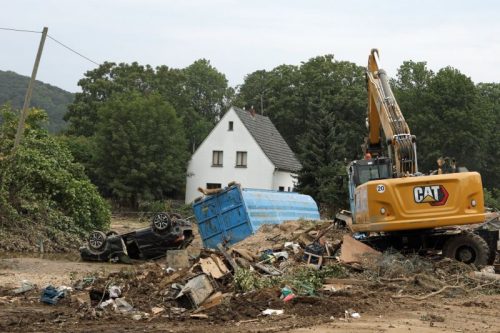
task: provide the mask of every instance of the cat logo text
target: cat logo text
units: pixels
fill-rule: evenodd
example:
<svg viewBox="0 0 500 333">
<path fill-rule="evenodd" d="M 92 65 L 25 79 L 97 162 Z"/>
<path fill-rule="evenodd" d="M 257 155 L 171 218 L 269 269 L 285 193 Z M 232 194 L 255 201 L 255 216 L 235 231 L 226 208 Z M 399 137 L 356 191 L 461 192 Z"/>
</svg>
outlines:
<svg viewBox="0 0 500 333">
<path fill-rule="evenodd" d="M 413 191 L 415 203 L 428 203 L 433 206 L 441 206 L 446 204 L 449 195 L 447 191 L 443 185 L 431 185 L 427 186 L 421 186 L 415 187 Z"/>
</svg>

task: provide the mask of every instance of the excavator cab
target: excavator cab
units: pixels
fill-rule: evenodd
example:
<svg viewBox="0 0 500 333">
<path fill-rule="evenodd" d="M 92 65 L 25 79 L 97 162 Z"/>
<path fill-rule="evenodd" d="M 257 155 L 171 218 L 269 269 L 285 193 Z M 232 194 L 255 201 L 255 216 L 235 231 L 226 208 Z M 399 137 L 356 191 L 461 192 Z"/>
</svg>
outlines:
<svg viewBox="0 0 500 333">
<path fill-rule="evenodd" d="M 364 160 L 359 160 L 353 161 L 350 166 L 348 171 L 350 180 L 355 184 L 352 184 L 356 187 L 371 180 L 378 180 L 383 179 L 392 178 L 392 164 L 389 158 L 382 157 L 380 158 Z"/>
<path fill-rule="evenodd" d="M 391 159 L 384 157 L 379 157 L 372 159 L 356 160 L 350 163 L 348 167 L 349 187 L 349 194 L 350 208 L 353 215 L 354 215 L 356 209 L 354 199 L 355 189 L 360 185 L 372 180 L 379 180 L 393 177 L 393 169 Z"/>
</svg>

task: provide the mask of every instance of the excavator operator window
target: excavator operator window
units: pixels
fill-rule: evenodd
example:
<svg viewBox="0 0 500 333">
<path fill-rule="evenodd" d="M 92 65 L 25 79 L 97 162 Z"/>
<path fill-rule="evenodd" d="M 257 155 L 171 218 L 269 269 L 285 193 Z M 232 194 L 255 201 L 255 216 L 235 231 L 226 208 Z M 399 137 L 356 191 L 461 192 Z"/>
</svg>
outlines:
<svg viewBox="0 0 500 333">
<path fill-rule="evenodd" d="M 355 163 L 353 167 L 355 186 L 358 186 L 364 183 L 372 180 L 385 179 L 391 177 L 391 164 L 389 159 L 377 159 L 373 160 L 360 160 Z"/>
</svg>

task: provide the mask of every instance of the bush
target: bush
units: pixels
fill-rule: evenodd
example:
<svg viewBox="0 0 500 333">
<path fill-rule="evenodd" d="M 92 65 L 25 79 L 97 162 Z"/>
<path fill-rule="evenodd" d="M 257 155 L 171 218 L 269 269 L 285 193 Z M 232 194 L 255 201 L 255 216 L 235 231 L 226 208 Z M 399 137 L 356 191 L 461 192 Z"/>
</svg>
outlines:
<svg viewBox="0 0 500 333">
<path fill-rule="evenodd" d="M 45 112 L 36 109 L 32 110 L 27 120 L 25 135 L 21 144 L 16 151 L 12 152 L 13 139 L 17 122 L 16 114 L 10 107 L 5 106 L 0 109 L 2 120 L 0 131 L 1 146 L 0 153 L 3 157 L 0 161 L 0 227 L 5 229 L 20 228 L 27 224 L 31 225 L 36 224 L 42 225 L 62 231 L 79 234 L 94 229 L 104 229 L 108 227 L 110 218 L 110 212 L 107 204 L 100 196 L 96 188 L 89 180 L 85 174 L 82 166 L 74 161 L 69 149 L 41 127 L 46 117 Z"/>
</svg>

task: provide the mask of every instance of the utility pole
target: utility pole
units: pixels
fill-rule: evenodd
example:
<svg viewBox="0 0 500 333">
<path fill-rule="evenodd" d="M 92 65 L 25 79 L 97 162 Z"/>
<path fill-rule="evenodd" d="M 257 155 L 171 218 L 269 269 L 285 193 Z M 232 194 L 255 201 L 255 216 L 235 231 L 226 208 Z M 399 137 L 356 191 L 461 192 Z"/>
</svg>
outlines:
<svg viewBox="0 0 500 333">
<path fill-rule="evenodd" d="M 19 145 L 24 133 L 25 123 L 32 94 L 33 87 L 35 82 L 38 68 L 42 53 L 48 30 L 48 28 L 44 27 L 42 32 L 42 36 L 40 42 L 31 77 L 25 97 L 22 111 L 20 117 L 14 143 L 13 151 L 15 151 Z"/>
</svg>

